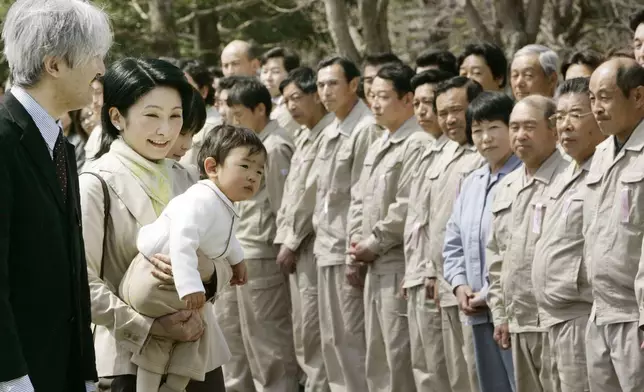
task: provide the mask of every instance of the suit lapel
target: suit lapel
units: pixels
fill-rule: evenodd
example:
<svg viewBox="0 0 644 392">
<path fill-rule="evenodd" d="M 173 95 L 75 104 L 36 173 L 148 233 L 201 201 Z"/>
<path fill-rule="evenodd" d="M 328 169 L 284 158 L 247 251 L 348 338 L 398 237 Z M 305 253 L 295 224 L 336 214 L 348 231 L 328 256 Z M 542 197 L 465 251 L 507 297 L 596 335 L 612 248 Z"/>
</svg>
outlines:
<svg viewBox="0 0 644 392">
<path fill-rule="evenodd" d="M 34 165 L 51 191 L 53 196 L 62 212 L 65 213 L 65 204 L 58 180 L 56 176 L 55 167 L 46 144 L 39 130 L 31 117 L 23 106 L 11 93 L 7 93 L 4 103 L 13 120 L 23 131 L 21 141 L 32 160 Z"/>
</svg>

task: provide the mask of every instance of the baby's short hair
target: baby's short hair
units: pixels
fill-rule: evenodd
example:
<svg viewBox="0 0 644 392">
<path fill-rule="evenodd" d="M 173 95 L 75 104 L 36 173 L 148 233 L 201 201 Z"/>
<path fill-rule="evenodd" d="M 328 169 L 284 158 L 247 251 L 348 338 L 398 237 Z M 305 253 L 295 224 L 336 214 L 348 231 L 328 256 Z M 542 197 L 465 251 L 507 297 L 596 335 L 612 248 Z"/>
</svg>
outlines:
<svg viewBox="0 0 644 392">
<path fill-rule="evenodd" d="M 225 160 L 233 149 L 240 147 L 247 147 L 249 150 L 249 155 L 254 155 L 260 153 L 267 157 L 267 152 L 261 140 L 256 133 L 246 128 L 230 125 L 219 125 L 209 132 L 204 141 L 198 154 L 198 162 L 200 175 L 202 179 L 207 178 L 204 162 L 207 158 L 212 157 L 219 164 L 223 164 Z"/>
</svg>

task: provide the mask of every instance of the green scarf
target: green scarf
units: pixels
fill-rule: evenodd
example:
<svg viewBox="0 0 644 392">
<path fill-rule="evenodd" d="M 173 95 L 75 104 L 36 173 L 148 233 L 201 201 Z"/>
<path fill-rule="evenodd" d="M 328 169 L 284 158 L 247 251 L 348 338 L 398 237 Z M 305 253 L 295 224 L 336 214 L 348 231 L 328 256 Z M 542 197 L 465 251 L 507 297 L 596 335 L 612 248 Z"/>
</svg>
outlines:
<svg viewBox="0 0 644 392">
<path fill-rule="evenodd" d="M 170 174 L 170 166 L 172 161 L 165 159 L 156 162 L 148 160 L 133 150 L 122 138 L 119 138 L 112 143 L 110 150 L 128 170 L 132 173 L 151 200 L 154 209 L 157 216 L 159 216 L 172 197 L 173 189 Z"/>
</svg>

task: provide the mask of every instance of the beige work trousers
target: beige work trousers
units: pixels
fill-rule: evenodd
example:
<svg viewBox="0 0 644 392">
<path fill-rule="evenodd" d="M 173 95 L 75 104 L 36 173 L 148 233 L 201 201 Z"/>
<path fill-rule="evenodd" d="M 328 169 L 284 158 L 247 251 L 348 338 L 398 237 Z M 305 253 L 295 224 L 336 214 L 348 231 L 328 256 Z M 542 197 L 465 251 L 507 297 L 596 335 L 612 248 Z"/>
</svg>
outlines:
<svg viewBox="0 0 644 392">
<path fill-rule="evenodd" d="M 242 337 L 238 296 L 236 288 L 229 286 L 222 291 L 215 301 L 215 310 L 217 318 L 231 353 L 231 360 L 226 364 L 222 368 L 226 390 L 228 392 L 255 392 L 252 376 Z"/>
<path fill-rule="evenodd" d="M 329 391 L 328 382 L 322 354 L 318 300 L 318 274 L 316 261 L 313 252 L 313 236 L 303 242 L 297 252 L 296 272 L 290 276 L 291 299 L 295 351 L 298 355 L 299 365 L 306 374 L 305 392 L 324 392 Z"/>
<path fill-rule="evenodd" d="M 365 325 L 367 346 L 366 357 L 366 370 L 368 390 L 372 392 L 391 392 L 408 391 L 412 392 L 416 390 L 412 370 L 409 328 L 407 314 L 407 301 L 400 295 L 400 285 L 405 273 L 395 273 L 384 275 L 373 274 L 369 271 L 366 278 L 365 287 Z"/>
<path fill-rule="evenodd" d="M 364 298 L 363 291 L 350 286 L 345 277 L 345 264 L 320 267 L 318 271 L 318 281 L 320 329 L 322 345 L 322 352 L 330 389 L 334 392 L 362 392 L 367 391 L 365 368 L 366 349 L 364 315 Z"/>
<path fill-rule="evenodd" d="M 586 346 L 587 364 L 590 388 L 590 392 L 639 392 L 644 391 L 644 352 L 639 348 L 644 338 L 644 332 L 638 329 L 638 321 L 599 326 L 592 320 L 588 322 L 585 342 Z"/>
<path fill-rule="evenodd" d="M 453 392 L 479 392 L 479 388 L 474 350 L 473 335 L 471 326 L 463 325 L 460 318 L 458 306 L 441 307 L 442 317 L 442 330 L 444 349 L 447 362 L 447 368 Z"/>
<path fill-rule="evenodd" d="M 511 333 L 511 343 L 515 376 L 516 392 L 556 392 L 560 390 L 558 383 L 557 372 L 555 365 L 555 361 L 552 360 L 549 339 L 547 332 L 522 332 L 522 333 Z"/>
<path fill-rule="evenodd" d="M 283 274 L 274 259 L 247 259 L 248 282 L 245 286 L 237 287 L 239 298 L 239 308 L 242 336 L 255 388 L 259 392 L 297 392 L 299 387 L 298 367 L 294 349 L 289 287 L 288 282 L 288 277 Z"/>
<path fill-rule="evenodd" d="M 422 392 L 448 392 L 452 391 L 448 372 L 447 363 L 443 342 L 442 327 L 442 312 L 433 300 L 426 299 L 425 286 L 421 285 L 407 289 L 409 326 L 412 369 L 417 391 Z"/>
<path fill-rule="evenodd" d="M 549 328 L 549 339 L 551 350 L 551 359 L 555 362 L 552 367 L 557 370 L 553 377 L 557 377 L 561 392 L 589 392 L 588 376 L 586 358 L 585 333 L 588 321 L 588 316 L 583 316 L 557 324 Z"/>
</svg>

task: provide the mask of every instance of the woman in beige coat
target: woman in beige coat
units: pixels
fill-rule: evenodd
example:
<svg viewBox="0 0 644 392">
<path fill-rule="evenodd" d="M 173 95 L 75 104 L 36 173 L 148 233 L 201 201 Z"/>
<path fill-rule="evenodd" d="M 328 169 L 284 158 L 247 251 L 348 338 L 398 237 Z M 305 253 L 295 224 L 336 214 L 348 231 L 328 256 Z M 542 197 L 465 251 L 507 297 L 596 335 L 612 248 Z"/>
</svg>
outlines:
<svg viewBox="0 0 644 392">
<path fill-rule="evenodd" d="M 80 177 L 81 206 L 90 291 L 99 384 L 99 392 L 134 392 L 136 368 L 130 361 L 133 352 L 139 352 L 145 344 L 149 335 L 164 337 L 179 341 L 194 341 L 201 336 L 205 324 L 221 335 L 214 316 L 213 306 L 208 302 L 204 309 L 204 321 L 195 311 L 183 311 L 156 319 L 151 319 L 135 312 L 117 296 L 119 284 L 130 263 L 137 254 L 136 241 L 139 228 L 154 221 L 173 196 L 184 191 L 197 180 L 190 172 L 164 158 L 176 140 L 184 124 L 192 124 L 195 116 L 206 116 L 190 104 L 194 91 L 178 68 L 160 60 L 146 60 L 124 59 L 113 64 L 105 74 L 104 103 L 102 111 L 103 134 L 101 147 L 94 161 L 89 163 Z M 222 355 L 215 356 L 204 382 L 193 382 L 187 387 L 187 392 L 224 391 L 223 380 L 219 366 L 227 360 L 228 349 L 223 341 Z M 105 221 L 105 197 L 102 181 L 104 181 L 109 199 L 109 215 Z M 212 282 L 206 282 L 205 286 L 212 287 Z"/>
</svg>

